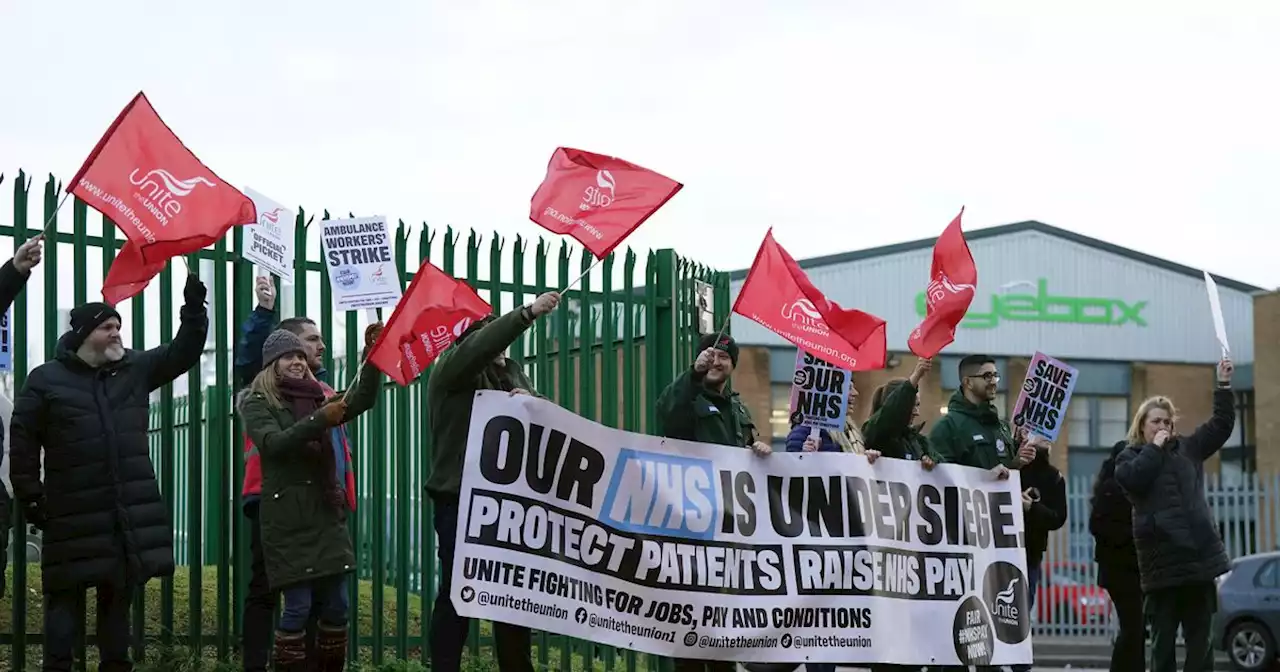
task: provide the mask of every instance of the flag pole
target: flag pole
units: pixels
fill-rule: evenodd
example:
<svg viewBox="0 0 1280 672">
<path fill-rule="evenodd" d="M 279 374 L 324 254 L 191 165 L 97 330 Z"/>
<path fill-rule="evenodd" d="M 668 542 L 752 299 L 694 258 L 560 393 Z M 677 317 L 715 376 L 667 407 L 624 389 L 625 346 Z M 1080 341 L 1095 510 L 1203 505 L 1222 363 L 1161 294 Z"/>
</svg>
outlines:
<svg viewBox="0 0 1280 672">
<path fill-rule="evenodd" d="M 352 382 L 343 393 L 342 400 L 345 404 L 348 397 L 352 390 L 356 388 L 360 380 L 364 367 L 368 364 L 369 357 L 372 353 L 372 346 L 368 346 L 360 364 L 356 372 L 356 376 Z M 377 309 L 372 308 L 368 308 L 365 313 L 370 320 L 370 325 L 381 322 L 381 318 L 377 313 Z"/>
<path fill-rule="evenodd" d="M 56 228 L 56 216 L 65 203 L 71 192 L 64 192 L 64 193 L 53 213 L 47 219 L 40 235 L 46 235 L 51 232 L 51 227 Z"/>
<path fill-rule="evenodd" d="M 577 277 L 562 289 L 557 292 L 558 294 L 562 295 L 570 289 L 577 285 L 580 281 L 588 275 L 591 270 L 592 270 L 604 260 L 600 257 L 596 257 L 594 262 Z"/>
</svg>

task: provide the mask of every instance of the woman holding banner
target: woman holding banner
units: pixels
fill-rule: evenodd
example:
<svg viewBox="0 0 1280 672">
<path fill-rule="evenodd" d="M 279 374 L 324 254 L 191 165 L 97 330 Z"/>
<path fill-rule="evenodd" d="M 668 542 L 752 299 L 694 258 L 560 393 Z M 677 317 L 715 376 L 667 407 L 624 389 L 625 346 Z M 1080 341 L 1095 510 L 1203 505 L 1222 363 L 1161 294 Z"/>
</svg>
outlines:
<svg viewBox="0 0 1280 672">
<path fill-rule="evenodd" d="M 345 667 L 348 644 L 348 608 L 346 575 L 355 568 L 354 550 L 347 526 L 346 459 L 335 429 L 374 406 L 383 374 L 366 362 L 350 394 L 328 398 L 310 370 L 305 343 L 289 330 L 277 329 L 268 336 L 263 346 L 263 369 L 240 396 L 237 409 L 251 440 L 261 453 L 263 482 L 260 516 L 264 560 L 270 585 L 283 593 L 284 603 L 277 627 L 273 669 L 280 671 L 315 669 L 325 672 L 338 672 Z M 318 626 L 316 661 L 308 661 L 303 632 L 314 601 L 324 603 Z M 366 351 L 376 340 L 382 324 L 374 324 L 365 331 Z"/>
<path fill-rule="evenodd" d="M 918 460 L 926 470 L 931 470 L 936 464 L 930 455 L 927 437 L 921 433 L 919 384 L 922 378 L 931 370 L 932 360 L 920 358 L 909 377 L 894 379 L 877 388 L 872 397 L 872 414 L 862 428 L 866 440 L 868 461 L 873 462 L 880 456 L 910 460 Z"/>
<path fill-rule="evenodd" d="M 864 454 L 866 443 L 854 417 L 854 411 L 859 394 L 855 384 L 851 381 L 849 387 L 849 395 L 846 407 L 845 429 L 837 433 L 819 429 L 815 432 L 813 428 L 801 424 L 804 418 L 798 411 L 791 415 L 791 426 L 786 445 L 787 452 L 839 452 Z"/>
</svg>

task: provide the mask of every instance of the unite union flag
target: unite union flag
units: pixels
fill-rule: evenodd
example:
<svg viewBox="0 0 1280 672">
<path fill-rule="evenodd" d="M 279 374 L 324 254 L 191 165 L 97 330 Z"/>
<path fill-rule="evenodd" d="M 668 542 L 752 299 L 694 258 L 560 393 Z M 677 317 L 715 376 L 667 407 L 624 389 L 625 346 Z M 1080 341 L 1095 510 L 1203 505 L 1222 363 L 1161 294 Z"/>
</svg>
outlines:
<svg viewBox="0 0 1280 672">
<path fill-rule="evenodd" d="M 170 258 L 194 252 L 219 241 L 232 226 L 256 223 L 256 211 L 251 199 L 209 170 L 181 141 L 163 121 L 143 93 L 139 92 L 113 122 L 65 189 L 113 221 L 126 237 L 126 245 L 113 263 L 103 290 L 104 300 L 123 300 L 139 293 Z"/>
<path fill-rule="evenodd" d="M 841 368 L 856 371 L 883 369 L 887 357 L 886 340 L 886 324 L 883 319 L 862 311 L 842 308 L 817 289 L 789 253 L 776 242 L 769 229 L 735 301 L 732 311 L 764 326 L 808 353 Z"/>
<path fill-rule="evenodd" d="M 492 308 L 468 284 L 445 273 L 424 259 L 413 279 L 368 355 L 368 361 L 401 386 L 406 386 L 414 380 L 475 321 L 492 313 Z"/>
<path fill-rule="evenodd" d="M 964 207 L 939 237 L 934 246 L 930 280 L 925 292 L 927 307 L 926 316 L 919 326 L 909 335 L 908 345 L 912 352 L 921 358 L 931 358 L 954 341 L 956 329 L 965 316 L 976 294 L 977 269 L 961 228 Z"/>
<path fill-rule="evenodd" d="M 561 235 L 569 235 L 579 241 L 597 258 L 604 259 L 632 232 L 682 189 L 682 184 L 653 171 L 621 159 L 571 148 L 561 147 L 555 150 L 548 164 L 546 176 L 531 199 L 530 220 L 548 230 Z"/>
</svg>

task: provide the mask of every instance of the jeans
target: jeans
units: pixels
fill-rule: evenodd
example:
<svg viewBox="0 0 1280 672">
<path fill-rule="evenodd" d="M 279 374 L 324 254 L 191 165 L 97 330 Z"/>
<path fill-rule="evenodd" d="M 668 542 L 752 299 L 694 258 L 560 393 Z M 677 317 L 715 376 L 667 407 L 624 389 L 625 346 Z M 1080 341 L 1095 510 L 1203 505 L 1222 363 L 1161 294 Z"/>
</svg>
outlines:
<svg viewBox="0 0 1280 672">
<path fill-rule="evenodd" d="M 70 672 L 73 668 L 74 648 L 81 635 L 80 630 L 86 614 L 85 590 L 67 590 L 45 595 L 43 666 L 44 672 Z M 131 645 L 130 614 L 132 591 L 118 586 L 102 585 L 96 587 L 96 631 L 100 663 L 98 672 L 129 672 L 134 669 L 128 653 Z"/>
<path fill-rule="evenodd" d="M 346 626 L 348 619 L 348 609 L 347 576 L 343 574 L 322 578 L 289 586 L 282 590 L 284 604 L 281 614 L 278 627 L 281 632 L 296 633 L 302 632 L 315 612 L 319 624 L 334 626 Z M 323 605 L 318 609 L 313 609 L 313 605 Z"/>
<path fill-rule="evenodd" d="M 1135 575 L 1131 581 L 1116 581 L 1106 587 L 1115 608 L 1119 631 L 1114 644 L 1109 668 L 1110 672 L 1126 672 L 1130 670 L 1142 670 L 1145 666 L 1145 629 L 1146 625 L 1143 612 L 1143 593 L 1139 581 L 1139 577 Z"/>
<path fill-rule="evenodd" d="M 1176 636 L 1181 625 L 1185 647 L 1184 672 L 1211 672 L 1214 666 L 1213 651 L 1211 644 L 1211 622 L 1217 607 L 1217 594 L 1213 582 L 1199 582 L 1151 591 L 1145 594 L 1144 610 L 1152 625 L 1152 638 L 1150 672 L 1176 672 Z"/>
<path fill-rule="evenodd" d="M 258 502 L 251 502 L 244 507 L 250 526 L 251 576 L 243 614 L 242 656 L 245 672 L 267 672 L 274 629 L 275 610 L 279 600 L 279 593 L 271 588 L 267 575 L 262 544 Z M 305 626 L 307 655 L 312 658 L 315 654 L 316 636 L 316 619 L 314 613 Z M 317 610 L 323 609 L 323 605 L 314 595 L 312 601 Z"/>
<path fill-rule="evenodd" d="M 460 672 L 462 654 L 469 634 L 470 619 L 458 615 L 451 600 L 452 571 L 454 562 L 459 507 L 457 500 L 440 498 L 434 501 L 434 526 L 438 538 L 437 548 L 440 583 L 430 626 L 431 672 Z M 527 627 L 495 622 L 493 628 L 495 655 L 500 672 L 534 672 L 531 660 L 531 634 Z"/>
</svg>

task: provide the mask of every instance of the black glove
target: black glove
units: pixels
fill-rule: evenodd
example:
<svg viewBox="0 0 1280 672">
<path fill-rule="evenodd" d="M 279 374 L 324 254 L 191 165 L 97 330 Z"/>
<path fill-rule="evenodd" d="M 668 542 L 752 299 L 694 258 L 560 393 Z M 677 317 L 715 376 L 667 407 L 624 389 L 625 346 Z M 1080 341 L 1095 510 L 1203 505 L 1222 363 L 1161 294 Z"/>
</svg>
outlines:
<svg viewBox="0 0 1280 672">
<path fill-rule="evenodd" d="M 190 273 L 184 288 L 184 297 L 186 305 L 199 306 L 204 306 L 207 295 L 207 288 L 195 273 Z"/>
<path fill-rule="evenodd" d="M 24 516 L 27 524 L 31 525 L 43 531 L 45 526 L 46 520 L 43 504 L 40 500 L 36 500 L 24 504 Z"/>
</svg>

